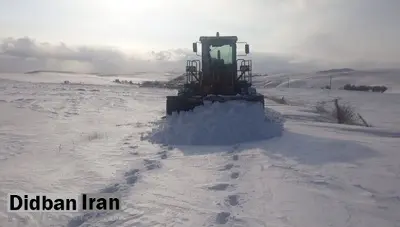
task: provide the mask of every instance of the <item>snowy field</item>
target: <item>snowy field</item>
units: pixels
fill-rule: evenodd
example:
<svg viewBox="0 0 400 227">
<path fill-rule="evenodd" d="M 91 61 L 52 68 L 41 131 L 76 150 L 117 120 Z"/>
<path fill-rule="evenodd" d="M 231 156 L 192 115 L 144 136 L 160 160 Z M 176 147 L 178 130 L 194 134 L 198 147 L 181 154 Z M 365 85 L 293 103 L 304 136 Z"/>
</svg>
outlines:
<svg viewBox="0 0 400 227">
<path fill-rule="evenodd" d="M 241 104 L 200 107 L 195 113 L 163 119 L 165 108 L 165 96 L 177 93 L 171 90 L 140 88 L 112 83 L 113 77 L 99 77 L 94 75 L 42 74 L 0 74 L 0 226 L 24 226 L 109 227 L 180 226 L 319 227 L 323 226 L 400 227 L 400 82 L 394 73 L 381 72 L 364 76 L 360 73 L 355 77 L 348 75 L 333 76 L 333 88 L 352 83 L 389 86 L 387 93 L 373 93 L 319 89 L 329 83 L 328 75 L 291 75 L 288 89 L 286 75 L 253 78 L 262 93 L 279 97 L 284 96 L 290 105 L 282 105 L 266 99 L 269 121 L 259 114 L 257 106 L 244 106 L 248 111 L 240 111 Z M 73 214 L 7 213 L 5 209 L 7 192 L 56 193 L 111 192 L 122 194 L 124 209 L 119 213 Z M 315 111 L 315 106 L 322 101 L 330 101 L 337 97 L 352 104 L 373 127 L 340 125 Z M 139 75 L 138 80 L 146 79 L 163 80 L 164 76 Z M 77 84 L 62 84 L 66 80 Z"/>
<path fill-rule="evenodd" d="M 14 73 L 4 74 L 0 74 L 0 78 L 3 79 L 23 82 L 46 83 L 64 83 L 64 81 L 68 81 L 73 84 L 78 84 L 101 85 L 110 85 L 115 79 L 131 81 L 135 83 L 146 81 L 148 80 L 151 81 L 155 80 L 160 81 L 166 81 L 174 77 L 176 75 L 169 73 L 162 74 L 150 73 L 140 73 L 129 75 L 119 75 L 103 76 L 99 76 L 91 74 L 77 74 L 59 73 L 55 73 L 43 72 L 45 73 L 21 74 Z"/>
</svg>

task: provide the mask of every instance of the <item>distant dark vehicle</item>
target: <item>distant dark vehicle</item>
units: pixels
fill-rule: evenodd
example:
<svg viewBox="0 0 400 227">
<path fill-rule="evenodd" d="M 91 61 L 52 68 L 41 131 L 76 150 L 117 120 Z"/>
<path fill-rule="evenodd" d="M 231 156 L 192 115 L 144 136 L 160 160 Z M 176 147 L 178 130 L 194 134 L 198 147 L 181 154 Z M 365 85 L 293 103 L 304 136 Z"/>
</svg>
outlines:
<svg viewBox="0 0 400 227">
<path fill-rule="evenodd" d="M 387 89 L 387 87 L 385 86 L 369 86 L 363 85 L 359 86 L 348 84 L 347 83 L 344 87 L 344 90 L 361 91 L 365 91 L 380 92 L 382 93 L 386 91 Z"/>
<path fill-rule="evenodd" d="M 356 71 L 350 68 L 342 68 L 340 69 L 333 69 L 321 71 L 316 72 L 319 73 L 324 74 L 329 73 L 348 73 Z"/>
</svg>

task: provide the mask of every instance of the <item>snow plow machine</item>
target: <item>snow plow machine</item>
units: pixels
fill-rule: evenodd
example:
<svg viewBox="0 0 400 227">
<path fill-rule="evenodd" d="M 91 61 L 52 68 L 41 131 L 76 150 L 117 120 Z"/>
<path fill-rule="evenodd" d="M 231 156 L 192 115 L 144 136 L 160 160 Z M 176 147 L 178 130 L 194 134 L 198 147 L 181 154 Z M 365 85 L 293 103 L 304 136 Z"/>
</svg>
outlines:
<svg viewBox="0 0 400 227">
<path fill-rule="evenodd" d="M 192 110 L 196 107 L 204 104 L 205 101 L 218 102 L 225 102 L 235 100 L 260 103 L 264 109 L 264 96 L 256 92 L 256 90 L 252 85 L 252 60 L 238 59 L 239 56 L 247 56 L 249 53 L 249 45 L 245 42 L 245 55 L 237 55 L 237 44 L 242 42 L 238 42 L 237 36 L 220 36 L 218 32 L 215 36 L 201 36 L 198 42 L 193 42 L 193 51 L 197 56 L 201 56 L 201 60 L 187 60 L 185 76 L 186 80 L 182 87 L 178 90 L 178 94 L 174 96 L 167 96 L 166 105 L 166 111 L 168 116 L 175 112 L 188 111 Z M 201 44 L 201 54 L 198 54 L 197 44 Z"/>
</svg>

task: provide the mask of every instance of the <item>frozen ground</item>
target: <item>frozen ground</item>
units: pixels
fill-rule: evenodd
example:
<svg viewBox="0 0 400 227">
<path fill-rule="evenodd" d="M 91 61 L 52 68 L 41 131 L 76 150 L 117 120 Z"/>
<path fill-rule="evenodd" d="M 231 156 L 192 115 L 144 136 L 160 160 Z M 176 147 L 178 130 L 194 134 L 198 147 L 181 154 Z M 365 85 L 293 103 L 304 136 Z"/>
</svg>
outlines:
<svg viewBox="0 0 400 227">
<path fill-rule="evenodd" d="M 63 83 L 64 81 L 68 81 L 73 84 L 78 84 L 101 85 L 111 85 L 115 79 L 133 81 L 131 82 L 137 83 L 149 80 L 166 81 L 174 77 L 176 75 L 169 73 L 162 74 L 150 73 L 140 73 L 129 75 L 119 75 L 101 76 L 90 74 L 78 74 L 56 73 L 52 73 L 46 72 L 44 73 L 22 74 L 12 73 L 4 74 L 6 73 L 0 74 L 0 78 L 5 79 L 16 81 L 26 82 L 43 83 Z"/>
<path fill-rule="evenodd" d="M 176 93 L 170 90 L 139 88 L 112 84 L 109 78 L 89 76 L 39 74 L 33 75 L 10 75 L 0 75 L 0 206 L 4 207 L 6 194 L 10 192 L 120 192 L 123 196 L 124 210 L 116 214 L 103 213 L 70 215 L 10 214 L 0 208 L 0 226 L 227 226 L 297 226 L 301 227 L 346 226 L 374 227 L 379 226 L 400 226 L 400 149 L 399 94 L 393 89 L 388 94 L 319 90 L 322 79 L 315 79 L 302 75 L 296 77 L 304 83 L 296 88 L 285 88 L 285 75 L 257 78 L 260 88 L 273 79 L 276 85 L 261 90 L 265 94 L 284 97 L 293 105 L 282 105 L 266 100 L 266 105 L 274 111 L 273 122 L 256 121 L 259 116 L 254 110 L 242 114 L 247 124 L 237 122 L 238 112 L 228 112 L 225 118 L 220 115 L 224 110 L 235 110 L 236 106 L 223 106 L 212 109 L 199 109 L 192 119 L 189 115 L 172 119 L 160 119 L 164 114 L 165 95 Z M 339 125 L 313 111 L 317 102 L 330 100 L 337 97 L 352 103 L 374 128 Z M 380 76 L 376 81 L 382 83 L 395 77 Z M 207 118 L 213 115 L 222 121 L 221 125 Z M 62 85 L 64 80 L 85 84 Z M 265 136 L 255 142 L 254 137 L 258 132 Z M 393 88 L 399 85 L 393 81 L 389 83 Z M 201 146 L 192 144 L 204 144 L 205 140 L 210 146 Z M 263 125 L 270 128 L 265 135 Z"/>
</svg>

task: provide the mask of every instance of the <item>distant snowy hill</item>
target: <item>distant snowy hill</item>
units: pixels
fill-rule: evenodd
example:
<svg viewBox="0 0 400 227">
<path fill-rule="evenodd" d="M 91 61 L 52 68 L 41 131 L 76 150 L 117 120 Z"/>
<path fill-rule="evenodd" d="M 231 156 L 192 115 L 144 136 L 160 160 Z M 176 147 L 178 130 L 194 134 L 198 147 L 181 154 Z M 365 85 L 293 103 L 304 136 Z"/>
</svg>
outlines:
<svg viewBox="0 0 400 227">
<path fill-rule="evenodd" d="M 365 85 L 372 86 L 376 85 L 381 86 L 379 85 L 387 86 L 388 90 L 384 93 L 400 93 L 400 70 L 373 70 L 365 71 L 342 69 L 337 70 L 333 70 L 321 71 L 314 73 L 288 74 L 282 74 L 270 75 L 267 77 L 255 77 L 254 82 L 258 87 L 273 88 L 285 87 L 296 88 L 321 88 L 331 84 L 333 90 L 342 89 L 346 84 Z"/>
</svg>

